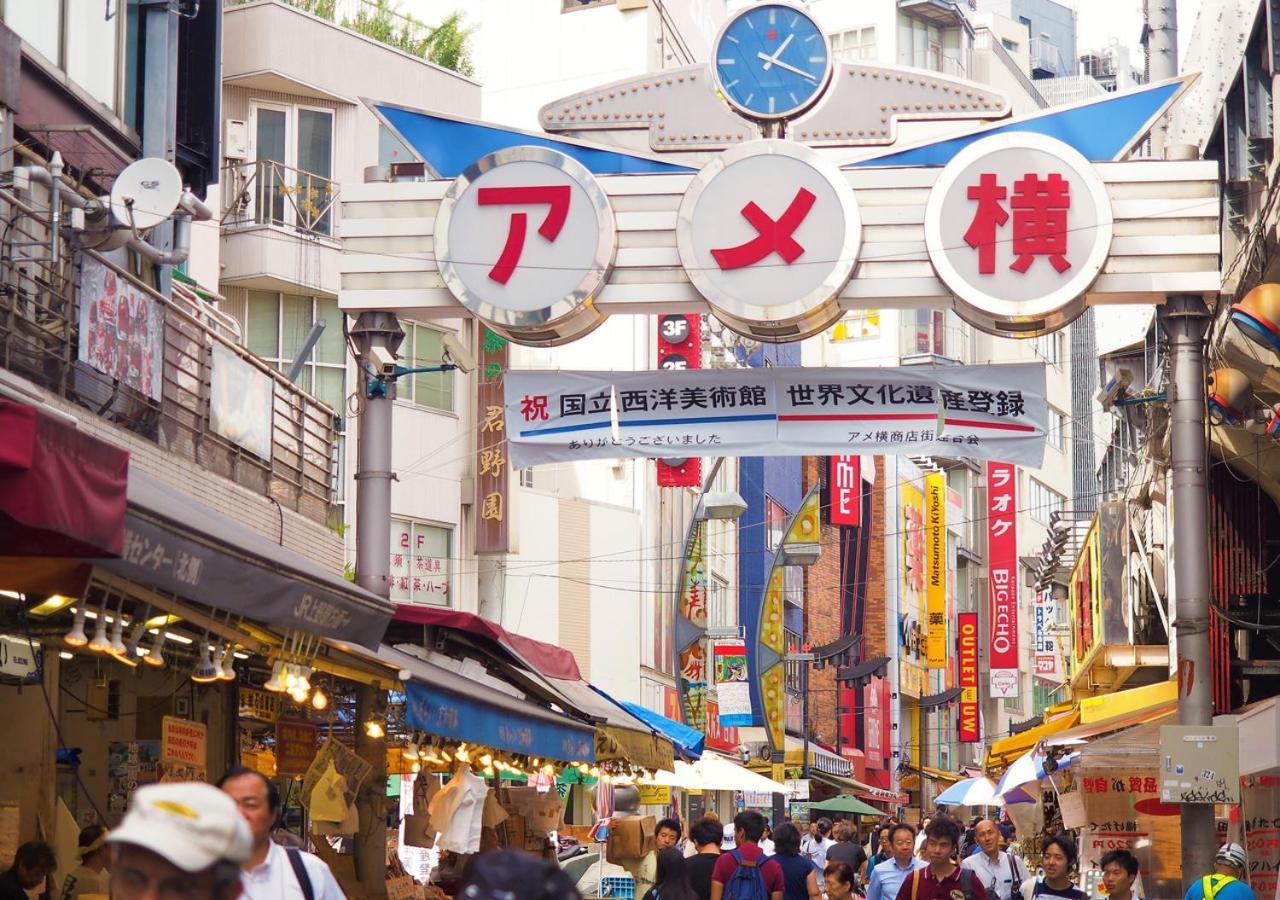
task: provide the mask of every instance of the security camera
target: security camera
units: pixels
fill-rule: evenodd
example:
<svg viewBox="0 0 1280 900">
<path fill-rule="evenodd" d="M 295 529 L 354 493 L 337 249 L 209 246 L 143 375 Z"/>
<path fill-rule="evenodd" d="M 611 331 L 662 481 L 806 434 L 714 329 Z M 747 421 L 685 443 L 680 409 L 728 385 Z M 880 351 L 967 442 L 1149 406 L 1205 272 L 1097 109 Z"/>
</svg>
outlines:
<svg viewBox="0 0 1280 900">
<path fill-rule="evenodd" d="M 1132 372 L 1126 368 L 1119 368 L 1116 373 L 1098 393 L 1096 399 L 1104 410 L 1109 410 L 1120 400 L 1124 399 L 1128 394 L 1128 388 L 1132 382 Z"/>
<path fill-rule="evenodd" d="M 383 346 L 373 346 L 369 352 L 369 361 L 380 376 L 384 378 L 395 378 L 397 369 L 397 358 L 394 352 Z"/>
<path fill-rule="evenodd" d="M 471 373 L 476 367 L 476 359 L 461 343 L 452 333 L 445 332 L 442 339 L 445 361 L 454 365 L 464 373 Z"/>
</svg>

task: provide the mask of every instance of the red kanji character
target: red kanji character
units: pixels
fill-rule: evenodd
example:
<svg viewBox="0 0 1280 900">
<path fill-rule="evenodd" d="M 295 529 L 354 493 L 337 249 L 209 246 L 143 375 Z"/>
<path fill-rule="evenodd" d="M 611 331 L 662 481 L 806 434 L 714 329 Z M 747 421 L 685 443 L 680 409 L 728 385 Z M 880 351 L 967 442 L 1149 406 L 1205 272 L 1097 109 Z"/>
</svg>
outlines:
<svg viewBox="0 0 1280 900">
<path fill-rule="evenodd" d="M 1143 780 L 1143 785 L 1142 789 L 1144 793 L 1156 793 L 1158 790 L 1158 785 L 1156 777 L 1145 777 Z"/>
<path fill-rule="evenodd" d="M 979 251 L 979 274 L 991 274 L 995 273 L 996 237 L 997 229 L 1008 221 L 1010 215 L 999 202 L 1007 198 L 1007 189 L 999 184 L 995 174 L 986 173 L 981 175 L 978 186 L 968 187 L 967 198 L 978 202 L 974 217 L 964 236 L 966 243 Z"/>
<path fill-rule="evenodd" d="M 521 407 L 521 414 L 526 422 L 549 419 L 548 404 L 548 399 L 546 395 L 525 395 L 522 400 Z"/>
<path fill-rule="evenodd" d="M 711 254 L 722 270 L 741 268 L 759 262 L 775 251 L 788 265 L 803 254 L 804 248 L 791 236 L 805 218 L 816 200 L 815 195 L 806 189 L 800 187 L 786 209 L 776 221 L 772 219 L 753 201 L 742 208 L 741 213 L 758 233 L 756 237 L 738 246 L 711 250 Z"/>
<path fill-rule="evenodd" d="M 1139 776 L 1130 776 L 1128 780 L 1129 782 L 1129 791 L 1135 793 L 1143 792 L 1143 779 Z"/>
<path fill-rule="evenodd" d="M 478 188 L 477 205 L 548 205 L 547 214 L 538 230 L 539 234 L 549 242 L 554 241 L 564 226 L 571 201 L 571 187 L 567 185 Z M 514 272 L 523 250 L 527 227 L 527 214 L 522 212 L 511 215 L 506 243 L 499 258 L 488 274 L 490 279 L 505 285 Z"/>
<path fill-rule="evenodd" d="M 1022 180 L 1014 182 L 1014 194 L 1010 202 L 1013 211 L 1013 251 L 1017 258 L 1009 268 L 1024 274 L 1037 256 L 1047 256 L 1051 265 L 1061 274 L 1072 266 L 1065 256 L 1067 249 L 1067 214 L 1070 207 L 1070 183 L 1055 173 L 1042 180 L 1035 173 L 1027 173 Z"/>
</svg>

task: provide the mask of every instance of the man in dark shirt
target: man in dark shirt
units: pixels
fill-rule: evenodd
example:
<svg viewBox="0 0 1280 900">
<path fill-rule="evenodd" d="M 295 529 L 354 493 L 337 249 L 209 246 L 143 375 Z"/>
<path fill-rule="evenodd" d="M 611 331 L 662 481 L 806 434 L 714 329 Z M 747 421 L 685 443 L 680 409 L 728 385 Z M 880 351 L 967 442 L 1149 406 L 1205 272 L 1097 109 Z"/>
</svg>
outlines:
<svg viewBox="0 0 1280 900">
<path fill-rule="evenodd" d="M 710 900 L 711 894 L 712 873 L 720 855 L 723 827 L 718 819 L 705 817 L 692 824 L 689 840 L 695 845 L 696 853 L 687 859 L 686 864 L 690 883 L 700 900 Z"/>
<path fill-rule="evenodd" d="M 912 873 L 902 881 L 896 900 L 957 900 L 962 897 L 966 900 L 988 900 L 988 895 L 980 879 L 976 878 L 971 871 L 961 869 L 952 859 L 958 851 L 961 834 L 960 824 L 948 816 L 939 815 L 932 818 L 925 830 L 925 854 L 929 865 Z"/>
<path fill-rule="evenodd" d="M 832 833 L 836 843 L 827 849 L 826 858 L 827 862 L 837 861 L 849 864 L 858 880 L 857 885 L 865 884 L 866 873 L 863 868 L 867 861 L 866 853 L 858 841 L 856 830 L 849 821 L 840 821 L 833 826 Z"/>
<path fill-rule="evenodd" d="M 27 891 L 35 889 L 45 884 L 46 880 L 56 869 L 56 859 L 52 848 L 44 842 L 32 841 L 19 846 L 13 864 L 9 870 L 0 875 L 0 900 L 27 900 Z"/>
</svg>

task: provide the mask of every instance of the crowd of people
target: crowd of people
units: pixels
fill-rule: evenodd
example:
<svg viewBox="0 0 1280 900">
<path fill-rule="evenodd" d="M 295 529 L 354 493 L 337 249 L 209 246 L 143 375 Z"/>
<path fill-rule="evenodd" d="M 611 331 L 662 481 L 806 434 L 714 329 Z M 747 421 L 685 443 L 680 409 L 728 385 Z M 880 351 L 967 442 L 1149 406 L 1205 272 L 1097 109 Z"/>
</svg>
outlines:
<svg viewBox="0 0 1280 900">
<path fill-rule="evenodd" d="M 664 819 L 656 825 L 654 852 L 646 859 L 644 900 L 1080 900 L 1089 896 L 1074 880 L 1078 862 L 1077 844 L 1065 833 L 1043 840 L 1039 871 L 1032 874 L 995 821 L 979 819 L 967 830 L 945 813 L 926 819 L 919 832 L 910 824 L 889 821 L 874 827 L 864 848 L 853 822 L 814 821 L 804 833 L 788 820 L 772 830 L 762 813 L 747 809 L 724 825 L 713 814 L 696 821 L 685 834 L 677 819 Z M 280 798 L 273 781 L 249 769 L 234 769 L 215 786 L 199 783 L 149 785 L 138 790 L 120 826 L 110 831 L 96 824 L 80 832 L 77 866 L 63 879 L 61 900 L 108 896 L 121 900 L 346 900 L 328 866 L 316 856 L 278 844 L 271 835 L 280 815 Z M 581 900 L 575 885 L 554 862 L 517 851 L 496 851 L 472 857 L 460 888 L 460 900 Z M 58 866 L 52 848 L 34 840 L 19 847 L 10 869 L 0 874 L 0 900 L 25 900 L 45 885 Z M 1218 852 L 1215 871 L 1193 882 L 1184 900 L 1254 900 L 1254 893 L 1243 879 L 1245 855 L 1239 844 L 1228 843 Z M 1140 863 L 1128 850 L 1112 850 L 1100 862 L 1108 900 L 1143 900 L 1135 889 Z"/>
</svg>

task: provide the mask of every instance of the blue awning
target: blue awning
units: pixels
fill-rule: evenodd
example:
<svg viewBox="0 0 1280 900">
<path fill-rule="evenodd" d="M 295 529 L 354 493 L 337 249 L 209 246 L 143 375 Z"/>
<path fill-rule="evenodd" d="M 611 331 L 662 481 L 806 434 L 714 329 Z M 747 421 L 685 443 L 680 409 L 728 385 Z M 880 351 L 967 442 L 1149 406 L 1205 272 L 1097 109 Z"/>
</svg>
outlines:
<svg viewBox="0 0 1280 900">
<path fill-rule="evenodd" d="M 696 729 L 652 711 L 640 705 L 625 701 L 620 704 L 626 710 L 658 732 L 666 736 L 684 755 L 696 759 L 702 756 L 705 743 L 705 735 Z"/>
</svg>

